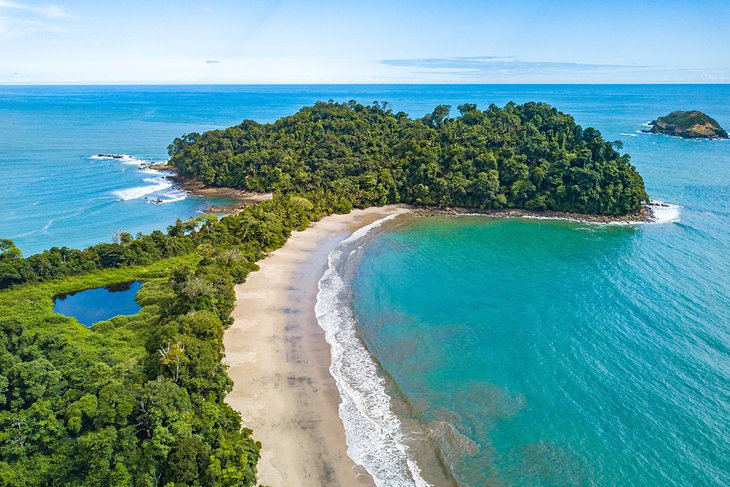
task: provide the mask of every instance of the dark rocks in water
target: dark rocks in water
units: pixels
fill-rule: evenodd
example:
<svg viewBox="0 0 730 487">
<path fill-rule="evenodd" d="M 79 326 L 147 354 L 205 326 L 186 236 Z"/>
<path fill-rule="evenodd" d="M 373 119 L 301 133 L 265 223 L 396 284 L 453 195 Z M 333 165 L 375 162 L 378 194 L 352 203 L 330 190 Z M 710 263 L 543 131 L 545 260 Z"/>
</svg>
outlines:
<svg viewBox="0 0 730 487">
<path fill-rule="evenodd" d="M 650 123 L 652 127 L 650 131 L 652 133 L 662 134 L 687 138 L 728 139 L 728 133 L 720 127 L 717 121 L 702 112 L 696 111 L 675 111 L 666 116 L 658 118 Z"/>
<path fill-rule="evenodd" d="M 129 157 L 129 156 L 121 154 L 97 154 L 96 157 L 105 158 L 120 159 L 124 159 Z"/>
</svg>

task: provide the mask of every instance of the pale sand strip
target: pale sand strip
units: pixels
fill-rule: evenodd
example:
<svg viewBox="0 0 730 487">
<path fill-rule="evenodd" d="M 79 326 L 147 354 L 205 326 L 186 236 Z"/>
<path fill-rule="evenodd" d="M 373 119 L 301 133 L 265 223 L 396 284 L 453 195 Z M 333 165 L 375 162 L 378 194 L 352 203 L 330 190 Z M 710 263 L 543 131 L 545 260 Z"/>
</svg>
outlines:
<svg viewBox="0 0 730 487">
<path fill-rule="evenodd" d="M 254 437 L 263 443 L 261 459 L 259 463 L 259 483 L 273 487 L 296 486 L 336 486 L 373 485 L 370 476 L 347 456 L 344 428 L 338 414 L 340 397 L 333 378 L 329 373 L 330 359 L 329 347 L 314 315 L 318 281 L 326 269 L 328 254 L 355 230 L 389 215 L 409 212 L 405 207 L 391 206 L 354 211 L 346 215 L 333 215 L 313 224 L 304 232 L 294 232 L 284 247 L 273 252 L 259 263 L 260 270 L 250 275 L 244 284 L 236 286 L 236 306 L 233 314 L 234 322 L 224 335 L 226 359 L 235 386 L 227 398 L 228 403 L 242 414 L 244 425 L 254 430 Z"/>
</svg>

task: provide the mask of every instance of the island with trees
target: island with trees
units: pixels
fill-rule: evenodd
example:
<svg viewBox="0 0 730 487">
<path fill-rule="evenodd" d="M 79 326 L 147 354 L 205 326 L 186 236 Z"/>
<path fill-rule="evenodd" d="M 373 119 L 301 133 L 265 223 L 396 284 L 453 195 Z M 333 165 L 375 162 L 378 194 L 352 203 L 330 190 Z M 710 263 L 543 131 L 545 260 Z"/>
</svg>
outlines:
<svg viewBox="0 0 730 487">
<path fill-rule="evenodd" d="M 728 139 L 728 133 L 720 126 L 716 120 L 701 112 L 696 110 L 692 111 L 679 111 L 672 112 L 668 115 L 658 118 L 650 123 L 651 127 L 650 132 L 654 133 L 693 139 L 703 138 L 706 139 Z"/>
<path fill-rule="evenodd" d="M 232 385 L 223 362 L 222 332 L 231 324 L 235 284 L 243 282 L 261 258 L 285 243 L 290 234 L 331 213 L 392 202 L 429 206 L 460 206 L 478 209 L 516 208 L 610 215 L 635 214 L 648 199 L 642 179 L 618 144 L 605 141 L 597 130 L 580 128 L 571 117 L 539 102 L 478 110 L 475 105 L 460 105 L 458 118 L 449 118 L 448 107 L 440 106 L 421 119 L 393 112 L 386 103 L 362 104 L 319 103 L 268 125 L 246 120 L 236 127 L 180 137 L 170 145 L 171 164 L 182 174 L 210 185 L 273 193 L 273 199 L 254 204 L 221 219 L 208 214 L 147 235 L 116 234 L 113 243 L 101 243 L 82 250 L 56 247 L 26 258 L 10 240 L 0 240 L 0 478 L 8 485 L 198 485 L 257 485 L 256 467 L 261 447 L 252 431 L 242 427 L 242 417 L 224 401 Z M 72 318 L 53 313 L 53 298 L 59 294 L 136 280 L 145 282 L 136 298 L 142 309 L 135 316 L 118 316 L 87 328 Z"/>
<path fill-rule="evenodd" d="M 454 206 L 479 209 L 518 208 L 604 215 L 624 215 L 640 212 L 647 197 L 641 177 L 630 163 L 629 156 L 620 154 L 621 142 L 606 142 L 597 130 L 578 126 L 572 117 L 542 103 L 508 104 L 502 109 L 492 105 L 483 111 L 472 104 L 460 105 L 458 118 L 449 118 L 450 107 L 441 105 L 422 118 L 413 119 L 403 112 L 394 113 L 386 102 L 366 106 L 352 101 L 348 103 L 319 103 L 270 124 L 260 124 L 249 120 L 228 129 L 184 136 L 171 143 L 169 164 L 175 166 L 181 175 L 199 180 L 209 185 L 231 187 L 255 192 L 310 193 L 329 193 L 337 201 L 336 210 L 390 203 L 407 203 L 425 206 L 448 207 Z"/>
</svg>

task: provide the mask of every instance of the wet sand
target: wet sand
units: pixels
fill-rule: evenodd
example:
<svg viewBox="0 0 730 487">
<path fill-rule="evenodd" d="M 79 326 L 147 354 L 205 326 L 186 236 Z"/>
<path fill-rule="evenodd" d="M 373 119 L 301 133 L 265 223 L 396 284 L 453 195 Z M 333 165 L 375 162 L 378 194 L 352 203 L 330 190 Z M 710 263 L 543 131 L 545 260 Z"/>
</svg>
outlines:
<svg viewBox="0 0 730 487">
<path fill-rule="evenodd" d="M 392 205 L 384 207 L 356 210 L 346 215 L 333 215 L 313 224 L 303 232 L 294 232 L 284 247 L 273 252 L 259 263 L 260 270 L 250 275 L 244 284 L 236 286 L 236 306 L 233 313 L 234 323 L 225 333 L 226 362 L 230 367 L 229 373 L 235 384 L 226 401 L 241 412 L 245 426 L 253 429 L 255 438 L 263 443 L 259 471 L 259 483 L 272 486 L 362 486 L 373 485 L 371 477 L 348 457 L 344 428 L 338 414 L 340 396 L 329 370 L 331 359 L 328 345 L 314 313 L 318 282 L 326 269 L 328 255 L 339 243 L 360 228 L 389 215 L 410 212 L 406 207 Z"/>
</svg>

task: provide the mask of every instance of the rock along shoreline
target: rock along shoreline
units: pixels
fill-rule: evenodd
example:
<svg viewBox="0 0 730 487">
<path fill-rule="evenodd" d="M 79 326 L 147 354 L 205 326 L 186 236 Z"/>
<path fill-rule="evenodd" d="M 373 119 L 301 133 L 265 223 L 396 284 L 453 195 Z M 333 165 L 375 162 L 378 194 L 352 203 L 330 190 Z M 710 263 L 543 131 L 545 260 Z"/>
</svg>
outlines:
<svg viewBox="0 0 730 487">
<path fill-rule="evenodd" d="M 598 215 L 564 212 L 549 210 L 538 211 L 521 209 L 486 209 L 455 207 L 423 207 L 408 205 L 415 215 L 422 216 L 451 215 L 456 216 L 463 215 L 483 215 L 498 218 L 530 218 L 567 220 L 586 223 L 623 224 L 651 223 L 656 221 L 653 208 L 657 206 L 669 206 L 663 203 L 651 202 L 643 205 L 639 212 L 626 215 Z M 271 193 L 256 193 L 230 188 L 208 186 L 200 181 L 179 175 L 176 167 L 166 164 L 151 164 L 146 168 L 174 173 L 166 178 L 172 181 L 181 189 L 193 195 L 211 198 L 227 198 L 232 200 L 232 204 L 224 206 L 213 206 L 205 211 L 222 214 L 235 213 L 245 206 L 273 198 Z"/>
<path fill-rule="evenodd" d="M 663 203 L 652 202 L 642 206 L 641 210 L 637 213 L 626 215 L 598 215 L 563 212 L 550 210 L 538 211 L 519 209 L 481 209 L 454 207 L 450 208 L 426 207 L 413 207 L 414 214 L 421 216 L 452 215 L 454 216 L 481 215 L 497 218 L 523 218 L 556 219 L 567 220 L 586 223 L 619 224 L 651 223 L 656 221 L 653 208 L 659 206 L 669 206 Z"/>
<path fill-rule="evenodd" d="M 259 193 L 249 192 L 232 188 L 220 187 L 212 187 L 207 185 L 200 181 L 182 176 L 177 171 L 177 167 L 166 164 L 152 164 L 145 167 L 150 169 L 172 173 L 172 174 L 164 177 L 173 182 L 180 189 L 192 195 L 210 198 L 214 198 L 229 199 L 232 203 L 222 206 L 213 205 L 204 211 L 210 213 L 227 214 L 236 213 L 246 206 L 263 201 L 272 199 L 272 193 Z"/>
</svg>

